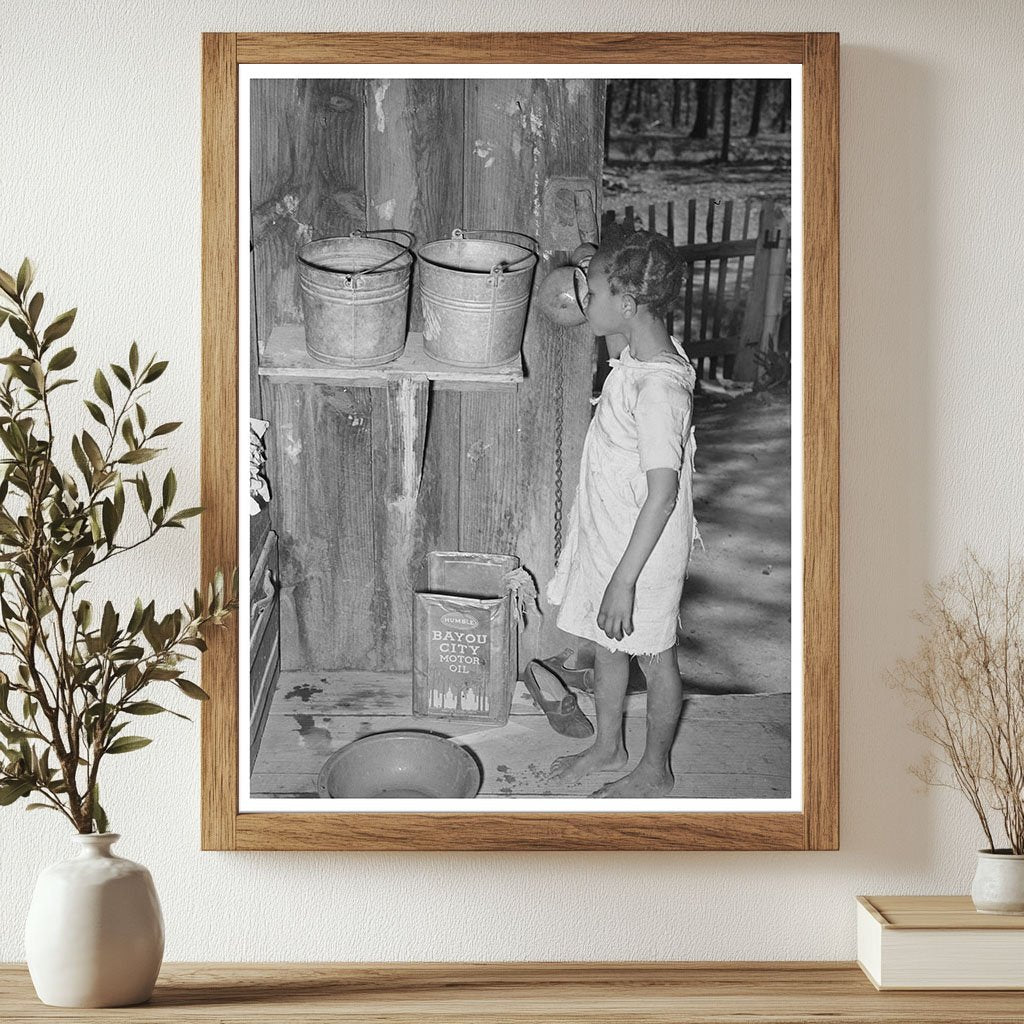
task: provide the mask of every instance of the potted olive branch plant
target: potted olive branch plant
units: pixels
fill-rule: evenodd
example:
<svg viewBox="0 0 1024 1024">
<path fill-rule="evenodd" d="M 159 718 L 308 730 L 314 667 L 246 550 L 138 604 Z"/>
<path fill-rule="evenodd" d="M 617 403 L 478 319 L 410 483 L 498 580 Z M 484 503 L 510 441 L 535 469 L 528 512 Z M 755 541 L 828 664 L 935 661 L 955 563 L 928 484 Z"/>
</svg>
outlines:
<svg viewBox="0 0 1024 1024">
<path fill-rule="evenodd" d="M 153 600 L 136 599 L 133 610 L 122 615 L 110 600 L 88 601 L 89 574 L 201 513 L 198 507 L 175 508 L 176 478 L 169 468 L 157 488 L 142 467 L 160 455 L 159 441 L 179 427 L 179 422 L 150 423 L 141 402 L 168 362 L 142 358 L 134 342 L 124 363 L 95 370 L 91 396 L 83 403 L 97 426 L 70 433 L 69 458 L 62 449 L 52 399 L 56 390 L 78 382 L 65 373 L 76 363 L 76 349 L 60 342 L 73 327 L 76 311 L 69 310 L 42 327 L 43 293 L 32 290 L 34 269 L 26 259 L 15 276 L 0 270 L 0 328 L 7 323 L 18 344 L 0 363 L 0 577 L 0 806 L 25 800 L 29 809 L 50 809 L 67 817 L 82 841 L 83 856 L 43 871 L 30 912 L 26 941 L 30 970 L 42 1000 L 61 1005 L 125 1005 L 149 998 L 162 957 L 162 920 L 148 871 L 112 855 L 108 816 L 101 803 L 100 770 L 107 757 L 139 750 L 152 740 L 129 730 L 132 723 L 164 713 L 186 718 L 152 697 L 159 687 L 171 687 L 198 701 L 208 695 L 185 674 L 205 645 L 205 628 L 224 625 L 237 605 L 237 569 L 228 588 L 222 572 L 189 603 L 160 615 Z M 137 887 L 118 907 L 121 948 L 83 949 L 71 919 L 84 908 L 42 893 L 48 872 L 70 878 L 86 858 L 95 883 L 98 861 L 115 861 L 121 878 L 135 871 Z M 143 936 L 125 944 L 127 917 L 140 914 Z M 68 984 L 73 974 L 85 979 L 76 990 Z M 72 959 L 88 970 L 68 971 Z"/>
<path fill-rule="evenodd" d="M 933 586 L 927 586 L 924 609 L 914 617 L 924 626 L 915 656 L 899 661 L 893 678 L 918 711 L 912 727 L 935 744 L 939 755 L 930 754 L 910 770 L 924 783 L 958 790 L 967 798 L 978 819 L 988 847 L 978 851 L 978 865 L 971 892 L 976 908 L 983 912 L 1024 914 L 1024 561 L 1008 559 L 1005 571 L 999 573 L 982 564 L 974 553 L 969 551 L 961 565 Z"/>
</svg>

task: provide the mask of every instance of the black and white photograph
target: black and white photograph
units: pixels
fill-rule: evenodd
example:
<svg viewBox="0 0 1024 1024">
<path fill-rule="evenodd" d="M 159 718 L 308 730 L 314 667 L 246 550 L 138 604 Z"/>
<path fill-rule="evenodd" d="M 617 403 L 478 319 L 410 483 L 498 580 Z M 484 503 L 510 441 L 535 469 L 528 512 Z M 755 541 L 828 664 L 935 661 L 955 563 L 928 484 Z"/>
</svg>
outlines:
<svg viewBox="0 0 1024 1024">
<path fill-rule="evenodd" d="M 799 810 L 801 806 L 802 562 L 801 78 L 799 65 L 245 65 L 239 80 L 240 369 L 239 454 L 242 611 L 239 628 L 240 748 L 240 810 Z"/>
</svg>

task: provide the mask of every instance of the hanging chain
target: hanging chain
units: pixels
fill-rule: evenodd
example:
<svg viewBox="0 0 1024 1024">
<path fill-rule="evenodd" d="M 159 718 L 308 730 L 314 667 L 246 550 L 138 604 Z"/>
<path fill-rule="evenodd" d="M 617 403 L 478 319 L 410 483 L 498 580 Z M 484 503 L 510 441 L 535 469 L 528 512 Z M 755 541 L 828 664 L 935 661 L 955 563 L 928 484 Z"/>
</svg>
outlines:
<svg viewBox="0 0 1024 1024">
<path fill-rule="evenodd" d="M 556 380 L 555 407 L 555 484 L 554 507 L 554 560 L 556 565 L 560 557 L 562 544 L 563 490 L 563 445 L 564 423 L 564 380 L 561 365 Z"/>
</svg>

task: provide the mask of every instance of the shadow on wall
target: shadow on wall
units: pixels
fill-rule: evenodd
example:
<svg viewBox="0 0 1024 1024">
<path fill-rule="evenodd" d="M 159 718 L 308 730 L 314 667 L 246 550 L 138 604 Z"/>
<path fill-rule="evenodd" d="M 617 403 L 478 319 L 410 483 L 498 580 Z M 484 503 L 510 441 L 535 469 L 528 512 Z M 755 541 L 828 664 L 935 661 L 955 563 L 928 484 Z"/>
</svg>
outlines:
<svg viewBox="0 0 1024 1024">
<path fill-rule="evenodd" d="M 933 152 L 936 146 L 935 71 L 880 50 L 844 45 L 841 58 L 841 563 L 841 814 L 841 848 L 846 856 L 864 857 L 866 868 L 889 863 L 906 872 L 926 870 L 936 822 L 929 822 L 929 804 L 906 769 L 924 749 L 908 726 L 910 715 L 900 695 L 887 685 L 887 674 L 899 656 L 909 653 L 913 624 L 909 612 L 920 604 L 923 583 L 932 573 L 935 510 L 928 507 L 934 471 L 930 440 L 935 422 L 934 394 L 937 373 L 932 345 L 937 259 L 932 228 L 936 214 Z M 861 117 L 849 116 L 854 104 Z"/>
</svg>

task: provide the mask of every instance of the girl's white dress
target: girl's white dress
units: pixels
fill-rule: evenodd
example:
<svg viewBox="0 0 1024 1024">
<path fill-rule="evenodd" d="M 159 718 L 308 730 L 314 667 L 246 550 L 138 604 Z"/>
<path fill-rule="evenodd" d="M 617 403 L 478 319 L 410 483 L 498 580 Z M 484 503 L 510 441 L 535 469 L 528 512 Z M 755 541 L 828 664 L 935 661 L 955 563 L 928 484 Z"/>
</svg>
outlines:
<svg viewBox="0 0 1024 1024">
<path fill-rule="evenodd" d="M 692 547 L 698 536 L 693 511 L 692 481 L 695 438 L 692 426 L 692 408 L 695 373 L 678 339 L 671 339 L 682 361 L 637 361 L 626 347 L 619 358 L 613 360 L 583 445 L 579 482 L 570 513 L 562 554 L 545 592 L 550 603 L 561 606 L 556 625 L 565 632 L 597 642 L 608 649 L 635 654 L 657 654 L 675 645 L 681 595 Z M 636 583 L 632 633 L 619 642 L 607 636 L 596 622 L 607 583 L 622 557 L 647 494 L 646 471 L 655 468 L 673 468 L 680 474 L 677 504 Z"/>
</svg>

